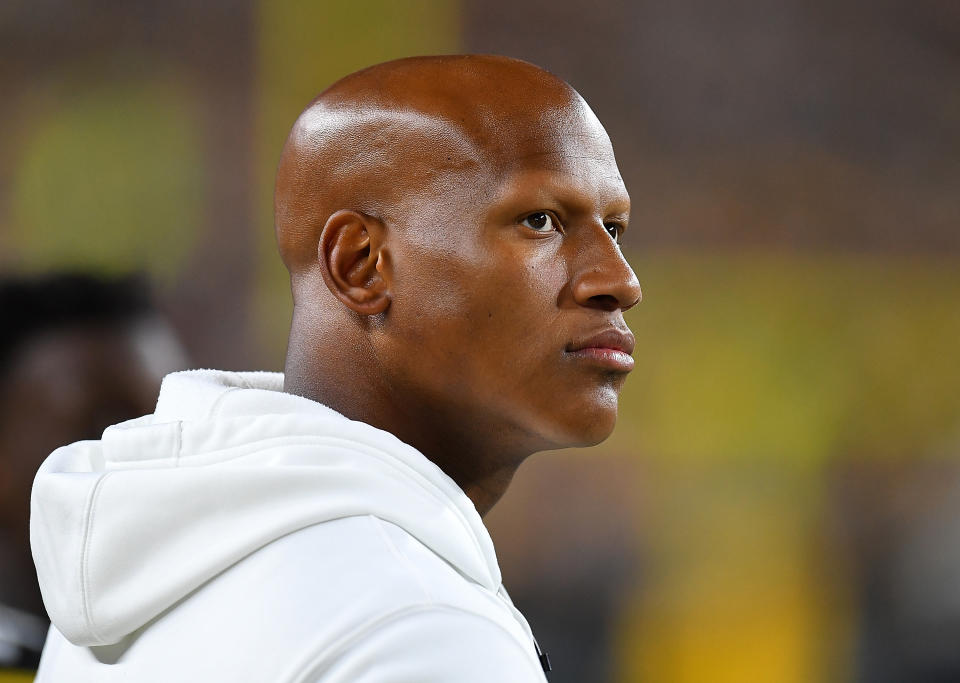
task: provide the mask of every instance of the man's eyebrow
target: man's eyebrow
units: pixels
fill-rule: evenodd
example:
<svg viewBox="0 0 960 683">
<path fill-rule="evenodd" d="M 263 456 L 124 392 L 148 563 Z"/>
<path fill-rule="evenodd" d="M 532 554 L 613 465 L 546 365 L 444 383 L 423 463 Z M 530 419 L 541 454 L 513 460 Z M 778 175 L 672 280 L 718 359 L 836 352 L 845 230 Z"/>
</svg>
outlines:
<svg viewBox="0 0 960 683">
<path fill-rule="evenodd" d="M 565 211 L 572 213 L 592 213 L 596 204 L 604 204 L 603 220 L 615 220 L 622 221 L 625 228 L 629 218 L 630 210 L 629 199 L 624 196 L 618 196 L 604 197 L 604 193 L 593 193 L 576 190 L 571 191 L 568 187 L 559 192 L 554 187 L 545 187 L 545 193 L 562 206 Z"/>
<path fill-rule="evenodd" d="M 612 220 L 617 222 L 620 226 L 621 230 L 620 232 L 621 236 L 629 229 L 629 215 L 625 213 L 623 214 L 618 214 L 609 216 L 607 220 Z"/>
<path fill-rule="evenodd" d="M 621 176 L 614 172 L 600 176 L 601 183 L 596 183 L 598 179 L 572 169 L 552 168 L 545 168 L 543 176 L 539 179 L 533 192 L 548 195 L 565 204 L 575 204 L 577 209 L 587 210 L 600 203 L 613 207 L 611 211 L 618 211 L 621 205 L 623 212 L 628 212 L 630 205 L 629 195 L 624 190 Z M 519 198 L 530 192 L 514 189 L 505 193 L 504 197 Z M 577 182 L 572 185 L 568 181 L 560 181 L 561 178 L 574 178 Z M 574 195 L 574 201 L 563 199 Z M 589 159 L 593 157 L 581 157 Z"/>
</svg>

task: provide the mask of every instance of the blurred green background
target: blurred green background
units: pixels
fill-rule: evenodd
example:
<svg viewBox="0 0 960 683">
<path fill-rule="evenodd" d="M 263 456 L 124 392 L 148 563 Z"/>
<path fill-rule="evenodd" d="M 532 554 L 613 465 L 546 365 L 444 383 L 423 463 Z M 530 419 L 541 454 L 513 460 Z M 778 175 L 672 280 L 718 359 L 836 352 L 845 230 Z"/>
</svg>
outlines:
<svg viewBox="0 0 960 683">
<path fill-rule="evenodd" d="M 649 681 L 655 683 L 929 682 L 960 680 L 960 657 L 900 637 L 919 623 L 937 639 L 960 643 L 960 608 L 924 612 L 914 577 L 947 576 L 931 604 L 960 605 L 960 511 L 954 503 L 960 481 L 960 375 L 960 10 L 955 2 L 744 0 L 720 5 L 704 0 L 577 3 L 571 0 L 379 0 L 189 2 L 20 0 L 0 8 L 0 268 L 11 273 L 79 267 L 112 273 L 145 268 L 198 366 L 281 369 L 291 306 L 286 279 L 272 242 L 273 172 L 287 129 L 307 101 L 338 77 L 369 64 L 418 53 L 491 52 L 526 58 L 566 78 L 587 98 L 609 130 L 635 207 L 625 248 L 644 288 L 644 302 L 628 314 L 637 338 L 637 367 L 626 387 L 614 437 L 595 449 L 534 456 L 489 520 L 507 583 L 558 669 L 551 681 Z"/>
</svg>

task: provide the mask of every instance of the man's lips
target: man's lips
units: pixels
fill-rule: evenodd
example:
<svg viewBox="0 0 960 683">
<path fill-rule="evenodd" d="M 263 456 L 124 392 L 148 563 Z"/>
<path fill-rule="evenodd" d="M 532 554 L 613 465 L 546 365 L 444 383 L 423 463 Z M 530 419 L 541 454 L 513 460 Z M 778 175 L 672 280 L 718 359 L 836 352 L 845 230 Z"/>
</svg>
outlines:
<svg viewBox="0 0 960 683">
<path fill-rule="evenodd" d="M 569 354 L 581 359 L 591 361 L 618 371 L 629 372 L 634 367 L 634 361 L 631 355 L 635 347 L 635 338 L 630 331 L 617 328 L 610 328 L 597 334 L 579 339 L 568 345 L 565 351 Z"/>
</svg>

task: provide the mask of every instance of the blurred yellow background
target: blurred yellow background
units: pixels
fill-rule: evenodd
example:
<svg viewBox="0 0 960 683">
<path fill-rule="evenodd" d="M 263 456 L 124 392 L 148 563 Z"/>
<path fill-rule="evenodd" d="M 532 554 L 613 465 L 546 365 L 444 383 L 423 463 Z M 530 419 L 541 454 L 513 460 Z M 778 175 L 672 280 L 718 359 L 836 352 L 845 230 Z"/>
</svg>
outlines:
<svg viewBox="0 0 960 683">
<path fill-rule="evenodd" d="M 743 0 L 722 7 L 706 0 L 577 3 L 572 0 L 377 0 L 188 2 L 24 0 L 0 8 L 0 83 L 0 268 L 9 273 L 79 268 L 118 273 L 143 268 L 154 278 L 163 304 L 199 366 L 281 369 L 291 307 L 285 274 L 273 248 L 272 176 L 288 127 L 311 98 L 341 75 L 380 61 L 421 53 L 494 52 L 529 59 L 567 79 L 589 100 L 610 132 L 635 209 L 624 247 L 644 287 L 644 301 L 627 316 L 637 338 L 637 366 L 624 392 L 617 431 L 599 448 L 532 457 L 489 520 L 509 588 L 558 669 L 550 680 L 673 683 L 943 682 L 960 680 L 960 656 L 936 643 L 960 639 L 960 505 L 960 362 L 960 10 L 951 2 Z"/>
</svg>

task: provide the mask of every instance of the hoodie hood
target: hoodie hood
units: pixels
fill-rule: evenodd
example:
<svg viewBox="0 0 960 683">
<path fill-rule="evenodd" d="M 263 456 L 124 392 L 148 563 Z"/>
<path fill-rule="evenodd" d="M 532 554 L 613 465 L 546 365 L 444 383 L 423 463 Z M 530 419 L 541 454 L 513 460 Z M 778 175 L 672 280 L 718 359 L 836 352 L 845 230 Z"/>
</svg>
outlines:
<svg viewBox="0 0 960 683">
<path fill-rule="evenodd" d="M 81 442 L 56 450 L 42 465 L 34 482 L 31 506 L 31 542 L 44 602 L 54 625 L 73 644 L 85 646 L 113 644 L 142 626 L 225 569 L 279 537 L 308 526 L 346 517 L 371 515 L 400 526 L 450 564 L 466 578 L 496 592 L 502 581 L 490 537 L 470 499 L 454 482 L 420 452 L 385 431 L 349 419 L 314 401 L 282 392 L 283 376 L 277 373 L 237 373 L 204 370 L 175 373 L 164 378 L 155 413 L 108 428 L 100 441 Z"/>
</svg>

